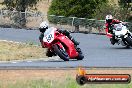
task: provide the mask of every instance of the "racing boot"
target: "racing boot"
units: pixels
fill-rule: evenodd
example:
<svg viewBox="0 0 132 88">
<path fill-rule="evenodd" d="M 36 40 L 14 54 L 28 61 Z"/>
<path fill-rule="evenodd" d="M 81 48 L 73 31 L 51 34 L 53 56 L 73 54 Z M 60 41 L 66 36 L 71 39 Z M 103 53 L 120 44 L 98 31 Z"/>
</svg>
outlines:
<svg viewBox="0 0 132 88">
<path fill-rule="evenodd" d="M 77 47 L 76 49 L 81 55 L 82 53 L 81 49 Z"/>
<path fill-rule="evenodd" d="M 78 43 L 73 37 L 71 40 L 76 46 L 79 45 L 79 41 Z"/>
<path fill-rule="evenodd" d="M 76 46 L 79 45 L 79 42 L 78 42 L 71 36 L 69 31 L 65 30 L 60 30 L 58 31 L 62 33 L 69 38 Z"/>
<path fill-rule="evenodd" d="M 78 43 L 71 35 L 66 36 L 73 42 L 76 46 L 79 45 L 79 41 Z"/>
<path fill-rule="evenodd" d="M 46 53 L 46 56 L 51 57 L 56 55 L 48 49 Z"/>
</svg>

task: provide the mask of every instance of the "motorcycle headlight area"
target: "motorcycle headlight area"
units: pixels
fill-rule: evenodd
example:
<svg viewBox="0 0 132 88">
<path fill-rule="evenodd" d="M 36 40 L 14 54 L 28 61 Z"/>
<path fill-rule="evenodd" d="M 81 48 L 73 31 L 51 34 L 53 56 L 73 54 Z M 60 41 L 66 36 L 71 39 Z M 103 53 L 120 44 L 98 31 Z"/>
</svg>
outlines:
<svg viewBox="0 0 132 88">
<path fill-rule="evenodd" d="M 121 28 L 116 28 L 116 31 L 121 31 L 123 29 Z"/>
</svg>

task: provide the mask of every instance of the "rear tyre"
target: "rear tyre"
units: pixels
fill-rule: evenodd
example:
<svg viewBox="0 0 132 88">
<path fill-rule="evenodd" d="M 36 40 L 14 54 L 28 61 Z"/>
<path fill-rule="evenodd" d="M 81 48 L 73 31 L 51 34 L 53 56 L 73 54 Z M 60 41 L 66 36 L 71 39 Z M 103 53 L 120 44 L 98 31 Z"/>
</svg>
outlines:
<svg viewBox="0 0 132 88">
<path fill-rule="evenodd" d="M 131 47 L 128 45 L 125 47 L 128 49 Z"/>
<path fill-rule="evenodd" d="M 80 48 L 77 48 L 78 53 L 77 60 L 83 60 L 84 56 Z"/>
<path fill-rule="evenodd" d="M 54 45 L 53 48 L 54 48 L 54 52 L 62 59 L 65 61 L 69 61 L 69 56 L 65 50 L 61 48 L 57 45 Z"/>
<path fill-rule="evenodd" d="M 129 43 L 131 47 L 132 45 L 132 37 L 128 36 L 126 39 L 126 40 L 128 43 L 128 45 Z"/>
</svg>

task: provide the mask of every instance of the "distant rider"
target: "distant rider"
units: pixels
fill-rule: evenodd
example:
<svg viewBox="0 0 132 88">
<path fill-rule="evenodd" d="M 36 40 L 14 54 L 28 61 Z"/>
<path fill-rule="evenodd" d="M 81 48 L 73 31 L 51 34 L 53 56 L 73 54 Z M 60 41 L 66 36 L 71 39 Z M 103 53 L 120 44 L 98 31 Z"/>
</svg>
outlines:
<svg viewBox="0 0 132 88">
<path fill-rule="evenodd" d="M 44 48 L 43 43 L 42 45 L 43 41 L 44 33 L 49 27 L 49 24 L 45 21 L 41 23 L 39 29 L 41 33 L 39 37 L 39 39 L 43 48 Z M 76 46 L 79 45 L 79 42 L 78 42 L 71 36 L 69 31 L 65 30 L 56 29 L 58 30 L 55 31 L 59 31 L 58 32 L 63 34 L 69 38 Z M 49 49 L 46 54 L 48 57 L 52 57 L 52 53 Z"/>
<path fill-rule="evenodd" d="M 106 35 L 110 37 L 111 44 L 113 44 L 113 46 L 116 42 L 116 40 L 112 30 L 112 24 L 116 24 L 121 23 L 121 21 L 114 19 L 113 20 L 112 14 L 111 16 L 110 14 L 106 16 L 105 21 L 106 21 L 105 26 Z"/>
</svg>

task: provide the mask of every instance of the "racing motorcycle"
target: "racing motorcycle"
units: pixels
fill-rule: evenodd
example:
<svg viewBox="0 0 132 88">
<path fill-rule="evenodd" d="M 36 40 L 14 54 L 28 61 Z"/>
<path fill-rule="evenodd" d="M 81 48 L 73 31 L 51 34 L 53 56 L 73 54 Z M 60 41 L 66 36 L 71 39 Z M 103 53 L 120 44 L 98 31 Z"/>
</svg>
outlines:
<svg viewBox="0 0 132 88">
<path fill-rule="evenodd" d="M 123 46 L 129 47 L 132 46 L 132 34 L 124 24 L 120 23 L 118 24 L 114 24 L 112 25 L 113 33 L 115 37 L 116 42 L 118 45 L 121 44 Z"/>
<path fill-rule="evenodd" d="M 83 54 L 81 50 L 78 46 L 75 46 L 73 42 L 66 36 L 61 33 L 60 34 L 57 30 L 56 32 L 57 29 L 53 27 L 49 28 L 49 29 L 45 31 L 43 41 L 43 45 L 47 48 L 53 53 L 56 55 L 57 55 L 62 59 L 65 61 L 69 61 L 69 59 L 73 59 L 82 60 L 84 58 Z"/>
</svg>

